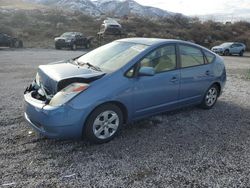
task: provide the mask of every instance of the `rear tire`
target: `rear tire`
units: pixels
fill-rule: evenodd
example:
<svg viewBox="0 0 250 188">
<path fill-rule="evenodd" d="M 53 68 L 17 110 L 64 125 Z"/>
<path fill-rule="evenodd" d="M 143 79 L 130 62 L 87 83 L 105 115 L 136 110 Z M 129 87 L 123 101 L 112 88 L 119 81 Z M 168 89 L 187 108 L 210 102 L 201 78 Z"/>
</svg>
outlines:
<svg viewBox="0 0 250 188">
<path fill-rule="evenodd" d="M 11 48 L 18 48 L 23 44 L 20 44 L 20 41 L 16 39 L 12 40 L 12 41 L 10 45 Z"/>
<path fill-rule="evenodd" d="M 85 126 L 83 132 L 83 136 L 89 141 L 92 143 L 100 144 L 108 142 L 114 138 L 119 132 L 121 129 L 123 122 L 123 116 L 122 112 L 120 108 L 113 104 L 105 104 L 98 107 L 92 112 L 88 118 L 85 123 Z"/>
<path fill-rule="evenodd" d="M 89 42 L 85 44 L 85 48 L 88 49 L 90 48 L 90 43 Z"/>
<path fill-rule="evenodd" d="M 14 43 L 14 47 L 17 48 L 19 48 L 19 41 L 17 39 Z"/>
<path fill-rule="evenodd" d="M 244 55 L 244 51 L 243 50 L 239 53 L 239 57 L 240 55 L 241 57 Z"/>
<path fill-rule="evenodd" d="M 10 48 L 14 48 L 15 42 L 16 41 L 11 41 L 9 45 Z"/>
<path fill-rule="evenodd" d="M 219 94 L 219 90 L 218 86 L 214 84 L 215 85 L 213 85 L 210 87 L 209 88 L 206 92 L 203 98 L 203 100 L 201 104 L 200 105 L 201 108 L 206 109 L 210 109 L 216 104 Z"/>
<path fill-rule="evenodd" d="M 18 48 L 23 48 L 23 41 L 21 40 L 19 40 L 19 44 Z"/>
<path fill-rule="evenodd" d="M 72 44 L 71 49 L 71 50 L 75 51 L 77 48 L 76 44 Z"/>
</svg>

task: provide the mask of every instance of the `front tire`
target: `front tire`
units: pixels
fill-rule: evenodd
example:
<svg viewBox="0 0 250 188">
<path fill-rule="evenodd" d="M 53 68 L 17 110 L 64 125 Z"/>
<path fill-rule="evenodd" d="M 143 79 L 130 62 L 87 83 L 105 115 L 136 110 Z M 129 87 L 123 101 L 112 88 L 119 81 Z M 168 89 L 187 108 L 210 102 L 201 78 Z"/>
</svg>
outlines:
<svg viewBox="0 0 250 188">
<path fill-rule="evenodd" d="M 224 56 L 229 56 L 230 54 L 229 50 L 228 49 L 224 51 Z"/>
<path fill-rule="evenodd" d="M 215 85 L 213 85 L 210 87 L 209 88 L 206 92 L 206 93 L 200 106 L 201 108 L 206 109 L 211 109 L 216 103 L 219 95 L 219 91 L 218 86 L 214 84 Z"/>
<path fill-rule="evenodd" d="M 88 49 L 90 48 L 90 43 L 88 41 L 85 45 L 85 48 Z"/>
<path fill-rule="evenodd" d="M 87 120 L 85 124 L 84 132 L 83 133 L 89 142 L 94 143 L 100 144 L 108 142 L 114 138 L 119 132 L 122 126 L 123 122 L 123 116 L 122 112 L 120 108 L 113 104 L 105 104 L 96 108 L 90 115 Z"/>
</svg>

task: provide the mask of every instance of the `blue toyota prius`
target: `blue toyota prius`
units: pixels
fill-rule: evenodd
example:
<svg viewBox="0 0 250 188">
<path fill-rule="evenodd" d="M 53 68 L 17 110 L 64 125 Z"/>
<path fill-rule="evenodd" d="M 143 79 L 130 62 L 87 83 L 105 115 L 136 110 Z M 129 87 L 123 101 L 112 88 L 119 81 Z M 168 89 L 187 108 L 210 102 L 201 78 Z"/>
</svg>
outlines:
<svg viewBox="0 0 250 188">
<path fill-rule="evenodd" d="M 226 73 L 223 59 L 209 50 L 193 43 L 177 40 L 142 38 L 129 38 L 115 41 L 91 51 L 79 57 L 72 59 L 39 66 L 36 77 L 32 84 L 25 91 L 25 117 L 28 122 L 35 130 L 48 137 L 55 138 L 79 138 L 83 137 L 94 143 L 103 143 L 109 141 L 115 137 L 125 123 L 166 111 L 191 105 L 198 105 L 203 108 L 208 109 L 212 108 L 215 104 L 223 89 L 226 81 Z"/>
</svg>

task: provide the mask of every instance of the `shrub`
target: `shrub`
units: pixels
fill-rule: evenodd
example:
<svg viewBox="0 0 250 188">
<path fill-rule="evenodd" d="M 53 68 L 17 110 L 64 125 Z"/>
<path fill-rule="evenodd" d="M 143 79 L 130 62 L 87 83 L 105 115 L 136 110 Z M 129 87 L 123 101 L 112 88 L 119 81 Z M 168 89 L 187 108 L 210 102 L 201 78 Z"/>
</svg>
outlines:
<svg viewBox="0 0 250 188">
<path fill-rule="evenodd" d="M 246 22 L 239 22 L 227 24 L 211 21 L 202 22 L 197 18 L 191 18 L 185 17 L 180 14 L 169 18 L 164 18 L 157 20 L 152 20 L 132 15 L 129 15 L 119 20 L 126 32 L 131 34 L 128 36 L 148 37 L 167 38 L 180 39 L 194 42 L 210 48 L 211 46 L 228 41 L 237 41 L 245 43 L 248 46 L 250 46 L 250 23 Z M 62 10 L 57 10 L 38 11 L 40 10 L 26 12 L 22 11 L 9 12 L 0 12 L 0 32 L 6 33 L 10 35 L 16 35 L 26 39 L 24 40 L 34 42 L 31 44 L 36 44 L 34 41 L 44 40 L 45 41 L 52 41 L 53 38 L 67 31 L 77 31 L 82 32 L 86 35 L 90 35 L 95 36 L 99 30 L 101 23 L 105 16 L 99 20 L 79 12 L 65 12 Z"/>
<path fill-rule="evenodd" d="M 18 12 L 12 15 L 11 19 L 11 23 L 13 27 L 23 27 L 27 25 L 28 25 L 29 21 L 29 19 L 25 12 L 21 11 L 19 12 Z"/>
<path fill-rule="evenodd" d="M 5 33 L 9 35 L 13 35 L 13 31 L 11 27 L 3 25 L 4 24 L 0 24 L 0 33 Z"/>
</svg>

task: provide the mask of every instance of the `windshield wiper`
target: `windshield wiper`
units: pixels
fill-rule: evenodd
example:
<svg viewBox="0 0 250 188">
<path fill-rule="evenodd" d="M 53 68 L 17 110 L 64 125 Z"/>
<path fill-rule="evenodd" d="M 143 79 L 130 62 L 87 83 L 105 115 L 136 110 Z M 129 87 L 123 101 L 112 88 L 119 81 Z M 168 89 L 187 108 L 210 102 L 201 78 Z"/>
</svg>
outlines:
<svg viewBox="0 0 250 188">
<path fill-rule="evenodd" d="M 99 71 L 101 71 L 100 67 L 96 66 L 93 65 L 87 62 L 87 63 L 84 64 L 89 65 L 87 66 L 91 67 L 96 70 Z"/>
<path fill-rule="evenodd" d="M 93 65 L 88 62 L 84 63 L 82 63 L 78 62 L 77 58 L 75 61 L 77 65 L 81 66 L 86 65 L 89 67 L 90 67 L 95 70 L 98 71 L 102 71 L 100 67 L 96 66 Z"/>
</svg>

